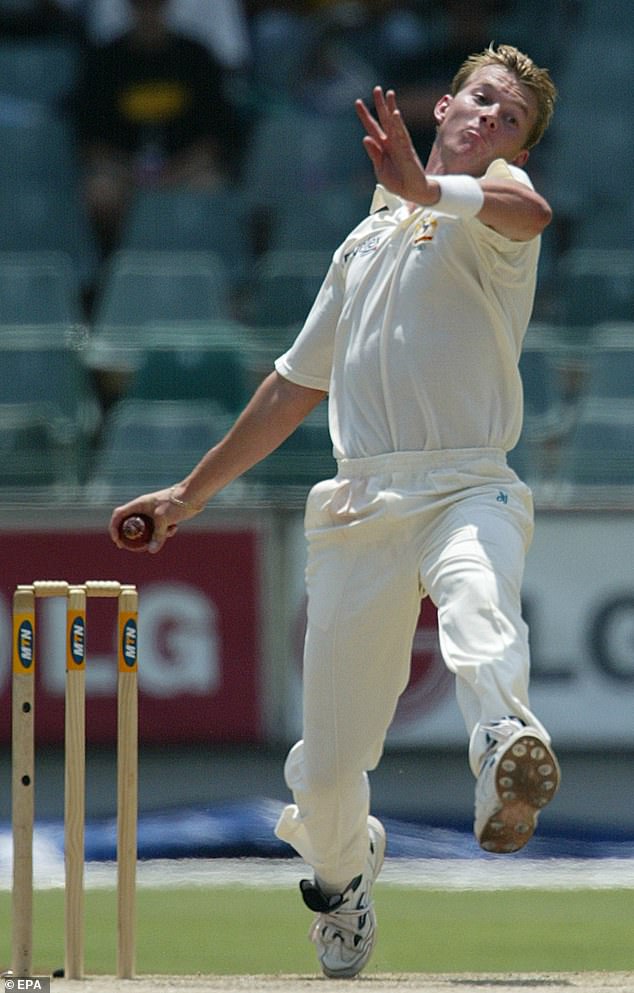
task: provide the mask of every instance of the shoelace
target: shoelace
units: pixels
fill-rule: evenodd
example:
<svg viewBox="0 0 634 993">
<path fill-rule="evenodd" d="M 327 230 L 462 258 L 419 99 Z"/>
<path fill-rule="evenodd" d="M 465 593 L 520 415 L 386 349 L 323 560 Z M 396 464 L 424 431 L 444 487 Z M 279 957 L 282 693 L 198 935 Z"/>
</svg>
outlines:
<svg viewBox="0 0 634 993">
<path fill-rule="evenodd" d="M 486 733 L 490 740 L 490 747 L 494 747 L 498 743 L 507 740 L 524 727 L 524 723 L 519 718 L 511 717 L 507 717 L 495 721 L 487 725 L 482 725 L 482 728 Z"/>
<path fill-rule="evenodd" d="M 311 940 L 315 941 L 319 938 L 326 943 L 334 941 L 336 937 L 340 938 L 345 947 L 354 950 L 358 947 L 358 943 L 361 938 L 361 933 L 367 915 L 372 907 L 372 902 L 360 908 L 342 908 L 330 913 L 319 913 L 311 927 L 310 934 Z M 359 922 L 360 917 L 364 919 Z"/>
</svg>

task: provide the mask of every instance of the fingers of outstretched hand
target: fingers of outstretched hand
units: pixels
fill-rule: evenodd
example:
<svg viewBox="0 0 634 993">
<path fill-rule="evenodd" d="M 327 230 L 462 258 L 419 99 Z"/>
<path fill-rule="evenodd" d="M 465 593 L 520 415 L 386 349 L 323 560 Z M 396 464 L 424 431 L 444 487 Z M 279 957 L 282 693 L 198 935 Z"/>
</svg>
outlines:
<svg viewBox="0 0 634 993">
<path fill-rule="evenodd" d="M 367 135 L 363 140 L 364 147 L 371 161 L 375 171 L 380 171 L 384 157 L 382 147 L 369 137 Z"/>
<path fill-rule="evenodd" d="M 378 121 L 368 109 L 363 100 L 357 100 L 355 105 L 358 116 L 365 128 L 366 132 L 363 143 L 375 169 L 381 171 L 387 157 L 391 155 L 390 148 L 397 139 L 392 118 L 393 112 L 396 106 L 394 92 L 390 91 L 384 96 L 382 88 L 378 85 L 373 92 L 376 111 Z"/>
<path fill-rule="evenodd" d="M 381 86 L 375 86 L 373 90 L 373 97 L 378 120 L 385 132 L 389 129 L 391 123 L 390 119 L 391 113 L 390 106 L 387 98 L 394 97 L 393 91 L 389 91 L 385 95 Z"/>
<path fill-rule="evenodd" d="M 357 100 L 355 106 L 358 115 L 367 132 L 364 142 L 366 150 L 375 164 L 379 155 L 410 155 L 413 150 L 410 134 L 398 108 L 394 90 L 388 90 L 385 94 L 379 85 L 373 91 L 377 120 L 370 112 L 362 100 Z"/>
<path fill-rule="evenodd" d="M 377 121 L 370 112 L 363 100 L 359 99 L 355 101 L 355 107 L 357 114 L 369 137 L 378 143 L 385 139 L 385 135 Z"/>
<path fill-rule="evenodd" d="M 356 111 L 369 136 L 380 143 L 388 138 L 394 127 L 394 114 L 400 115 L 396 106 L 396 100 L 394 90 L 389 90 L 385 95 L 381 86 L 376 86 L 373 91 L 374 104 L 376 113 L 375 118 L 362 99 L 358 99 L 355 103 Z"/>
<path fill-rule="evenodd" d="M 388 90 L 384 98 L 385 115 L 382 123 L 389 140 L 404 149 L 409 150 L 412 146 L 411 138 L 406 124 L 397 105 L 395 92 L 392 90 Z"/>
<path fill-rule="evenodd" d="M 385 94 L 380 86 L 376 86 L 373 91 L 374 100 L 377 118 L 384 135 L 388 139 L 395 136 L 403 128 L 403 122 L 397 104 L 394 90 L 388 90 Z"/>
</svg>

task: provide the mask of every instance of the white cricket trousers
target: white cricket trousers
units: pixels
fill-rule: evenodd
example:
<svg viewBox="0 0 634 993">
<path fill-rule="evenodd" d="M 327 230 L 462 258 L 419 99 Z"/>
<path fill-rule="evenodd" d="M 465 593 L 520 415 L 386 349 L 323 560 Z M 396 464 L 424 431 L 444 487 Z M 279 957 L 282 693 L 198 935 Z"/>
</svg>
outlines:
<svg viewBox="0 0 634 993">
<path fill-rule="evenodd" d="M 295 801 L 284 809 L 276 828 L 277 835 L 294 847 L 322 883 L 341 888 L 364 869 L 368 844 L 369 787 L 367 773 L 378 765 L 399 697 L 408 683 L 413 639 L 422 597 L 429 595 L 437 608 L 440 646 L 445 663 L 455 675 L 457 698 L 470 738 L 469 761 L 476 776 L 486 744 L 482 724 L 513 714 L 549 735 L 528 708 L 529 653 L 527 628 L 521 616 L 520 593 L 526 551 L 532 537 L 533 517 L 531 492 L 507 465 L 505 454 L 496 448 L 438 452 L 399 453 L 340 462 L 337 477 L 317 484 L 308 496 L 305 519 L 308 548 L 306 579 L 308 600 L 303 679 L 303 738 L 289 751 L 284 774 Z"/>
</svg>

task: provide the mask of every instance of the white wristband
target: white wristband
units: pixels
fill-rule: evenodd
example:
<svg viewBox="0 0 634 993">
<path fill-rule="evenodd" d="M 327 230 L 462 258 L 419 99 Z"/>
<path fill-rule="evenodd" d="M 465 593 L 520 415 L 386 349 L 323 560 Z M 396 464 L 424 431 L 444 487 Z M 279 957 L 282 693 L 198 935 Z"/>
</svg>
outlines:
<svg viewBox="0 0 634 993">
<path fill-rule="evenodd" d="M 473 177 L 466 175 L 434 175 L 428 177 L 440 185 L 440 199 L 431 209 L 454 217 L 467 219 L 476 216 L 480 211 L 484 202 L 484 193 L 478 181 Z"/>
</svg>

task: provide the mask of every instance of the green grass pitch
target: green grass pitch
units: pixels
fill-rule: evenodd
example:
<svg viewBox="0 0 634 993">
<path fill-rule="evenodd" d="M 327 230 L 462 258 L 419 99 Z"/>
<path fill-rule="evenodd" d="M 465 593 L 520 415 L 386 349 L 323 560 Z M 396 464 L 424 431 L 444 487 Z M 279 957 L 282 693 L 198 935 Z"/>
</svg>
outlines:
<svg viewBox="0 0 634 993">
<path fill-rule="evenodd" d="M 482 892 L 445 892 L 378 885 L 375 890 L 380 937 L 368 972 L 525 972 L 634 970 L 632 893 L 628 890 L 556 891 L 517 890 Z M 302 905 L 295 889 L 234 888 L 140 889 L 137 907 L 137 973 L 142 974 L 238 974 L 317 973 L 315 953 L 306 936 L 312 915 Z M 86 893 L 85 967 L 87 974 L 113 974 L 116 955 L 115 891 L 99 890 Z M 63 892 L 56 890 L 35 893 L 34 974 L 45 974 L 63 965 Z M 0 892 L 0 965 L 5 969 L 10 957 L 10 893 Z"/>
</svg>

